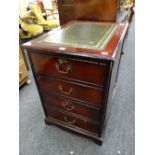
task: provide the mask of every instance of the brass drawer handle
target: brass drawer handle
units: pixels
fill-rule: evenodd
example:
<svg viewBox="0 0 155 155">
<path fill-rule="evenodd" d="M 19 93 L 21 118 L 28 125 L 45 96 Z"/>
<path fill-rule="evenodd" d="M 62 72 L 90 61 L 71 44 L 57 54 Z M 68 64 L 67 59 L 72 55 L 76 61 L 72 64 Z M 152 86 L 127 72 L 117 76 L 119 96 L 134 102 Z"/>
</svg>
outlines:
<svg viewBox="0 0 155 155">
<path fill-rule="evenodd" d="M 59 72 L 65 74 L 66 74 L 70 73 L 72 69 L 71 65 L 67 65 L 66 70 L 63 70 L 61 67 L 62 64 L 66 64 L 69 62 L 66 60 L 62 59 L 58 59 L 58 62 L 60 63 L 56 63 L 56 67 L 58 71 Z"/>
<path fill-rule="evenodd" d="M 68 120 L 68 119 L 65 115 L 64 119 L 67 123 L 71 124 L 75 124 L 76 122 L 76 120 L 72 119 L 74 120 Z"/>
<path fill-rule="evenodd" d="M 66 110 L 71 111 L 75 108 L 74 107 L 70 102 L 66 101 L 67 102 L 63 102 L 62 105 Z"/>
<path fill-rule="evenodd" d="M 61 86 L 63 85 L 59 85 L 59 89 L 62 93 L 67 95 L 71 95 L 73 91 L 73 90 L 72 86 L 68 91 L 65 91 L 63 87 Z"/>
</svg>

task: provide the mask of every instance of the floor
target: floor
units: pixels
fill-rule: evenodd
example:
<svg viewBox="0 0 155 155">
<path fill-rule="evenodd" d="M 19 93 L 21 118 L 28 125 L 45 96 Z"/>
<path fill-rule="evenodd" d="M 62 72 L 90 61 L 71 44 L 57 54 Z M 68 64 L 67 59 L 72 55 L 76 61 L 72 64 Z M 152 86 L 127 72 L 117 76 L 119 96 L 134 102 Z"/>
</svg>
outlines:
<svg viewBox="0 0 155 155">
<path fill-rule="evenodd" d="M 32 81 L 31 85 L 26 85 L 20 89 L 19 97 L 20 111 L 20 117 L 19 121 L 20 125 L 20 155 L 84 155 L 134 155 L 135 153 L 135 104 L 135 88 L 134 90 L 135 84 L 135 46 L 135 33 L 134 29 L 135 23 L 134 17 L 130 26 L 128 35 L 123 48 L 124 54 L 122 57 L 116 92 L 114 97 L 112 110 L 105 132 L 103 145 L 101 146 L 95 144 L 92 140 L 85 138 L 81 136 L 75 135 L 61 129 L 53 125 L 51 126 L 46 126 L 44 122 L 44 116 L 43 112 L 34 81 L 31 72 L 30 77 Z"/>
</svg>

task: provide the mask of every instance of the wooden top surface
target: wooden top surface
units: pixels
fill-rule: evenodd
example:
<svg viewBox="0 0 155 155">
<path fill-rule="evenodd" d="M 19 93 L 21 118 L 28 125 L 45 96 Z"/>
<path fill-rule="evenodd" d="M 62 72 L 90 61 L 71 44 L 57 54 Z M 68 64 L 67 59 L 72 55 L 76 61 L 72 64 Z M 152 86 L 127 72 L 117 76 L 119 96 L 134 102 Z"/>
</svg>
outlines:
<svg viewBox="0 0 155 155">
<path fill-rule="evenodd" d="M 40 50 L 44 52 L 48 52 L 61 53 L 65 54 L 82 56 L 87 57 L 106 58 L 110 59 L 114 59 L 117 51 L 117 48 L 121 40 L 123 39 L 128 25 L 126 24 L 118 24 L 101 22 L 79 21 L 72 21 L 65 25 L 58 28 L 28 42 L 23 45 L 26 49 L 33 49 Z"/>
</svg>

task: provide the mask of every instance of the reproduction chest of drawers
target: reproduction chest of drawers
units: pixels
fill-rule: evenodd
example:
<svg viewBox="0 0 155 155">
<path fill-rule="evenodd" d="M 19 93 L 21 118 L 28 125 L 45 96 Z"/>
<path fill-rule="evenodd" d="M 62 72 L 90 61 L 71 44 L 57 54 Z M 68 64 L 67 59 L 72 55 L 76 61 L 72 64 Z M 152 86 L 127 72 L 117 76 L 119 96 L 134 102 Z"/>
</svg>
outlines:
<svg viewBox="0 0 155 155">
<path fill-rule="evenodd" d="M 45 115 L 45 124 L 55 124 L 69 130 L 83 135 L 93 139 L 97 144 L 102 144 L 102 132 L 110 111 L 112 93 L 116 83 L 120 59 L 121 53 L 122 43 L 128 24 L 120 24 L 97 22 L 73 21 L 31 41 L 23 45 L 27 49 L 30 62 L 42 104 Z"/>
</svg>

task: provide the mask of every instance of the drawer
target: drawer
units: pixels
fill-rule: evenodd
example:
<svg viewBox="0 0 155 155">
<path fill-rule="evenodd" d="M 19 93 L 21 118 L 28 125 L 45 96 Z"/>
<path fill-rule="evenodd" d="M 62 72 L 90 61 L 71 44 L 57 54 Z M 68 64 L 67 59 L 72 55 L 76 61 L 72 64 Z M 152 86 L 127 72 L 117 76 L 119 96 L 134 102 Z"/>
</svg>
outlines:
<svg viewBox="0 0 155 155">
<path fill-rule="evenodd" d="M 98 109 L 93 108 L 88 106 L 86 106 L 76 103 L 73 101 L 63 98 L 57 97 L 52 95 L 46 94 L 42 94 L 44 102 L 44 103 L 46 107 L 55 106 L 62 109 L 72 113 L 78 114 L 86 117 L 98 120 L 100 119 L 100 110 Z"/>
<path fill-rule="evenodd" d="M 82 85 L 76 83 L 68 82 L 61 80 L 60 80 L 53 78 L 49 78 L 41 76 L 38 76 L 37 78 L 38 84 L 41 90 L 47 92 L 47 93 L 51 93 L 66 97 L 77 100 L 86 102 L 90 102 L 87 104 L 92 104 L 98 106 L 96 105 L 101 105 L 101 102 L 103 97 L 103 93 L 102 89 L 98 88 L 95 88 Z"/>
<path fill-rule="evenodd" d="M 51 117 L 58 120 L 66 123 L 70 125 L 75 126 L 79 128 L 81 128 L 87 130 L 91 132 L 98 133 L 99 131 L 99 123 L 95 122 L 90 122 L 90 120 L 79 118 L 76 117 L 62 112 L 56 110 L 51 108 L 46 109 L 47 111 L 48 117 Z"/>
<path fill-rule="evenodd" d="M 54 76 L 62 78 L 67 78 L 72 80 L 85 81 L 91 83 L 97 84 L 102 86 L 105 79 L 105 75 L 107 66 L 106 63 L 102 63 L 98 64 L 93 62 L 87 62 L 75 60 L 67 59 L 63 59 L 56 57 L 49 56 L 40 54 L 31 53 L 31 57 L 33 62 L 33 67 L 34 65 L 35 72 L 40 73 L 48 74 Z"/>
</svg>

